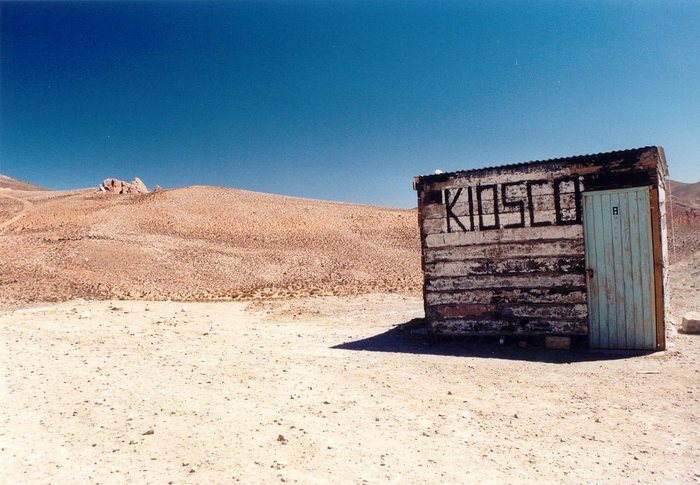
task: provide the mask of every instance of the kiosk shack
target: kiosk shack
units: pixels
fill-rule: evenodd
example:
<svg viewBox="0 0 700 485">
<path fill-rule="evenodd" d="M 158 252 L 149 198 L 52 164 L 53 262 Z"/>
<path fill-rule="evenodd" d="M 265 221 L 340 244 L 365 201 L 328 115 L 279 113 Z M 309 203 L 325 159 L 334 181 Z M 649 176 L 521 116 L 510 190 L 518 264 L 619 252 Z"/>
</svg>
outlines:
<svg viewBox="0 0 700 485">
<path fill-rule="evenodd" d="M 424 278 L 424 301 L 428 335 L 587 336 L 589 348 L 664 350 L 667 300 L 665 199 L 667 168 L 662 147 L 647 147 L 635 149 L 415 177 L 414 187 L 417 192 Z"/>
</svg>

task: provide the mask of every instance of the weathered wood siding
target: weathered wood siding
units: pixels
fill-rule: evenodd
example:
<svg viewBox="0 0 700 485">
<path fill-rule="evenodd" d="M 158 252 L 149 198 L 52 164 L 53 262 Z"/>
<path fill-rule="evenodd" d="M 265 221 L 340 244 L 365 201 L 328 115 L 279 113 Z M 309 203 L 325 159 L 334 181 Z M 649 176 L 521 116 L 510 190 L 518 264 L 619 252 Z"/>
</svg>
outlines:
<svg viewBox="0 0 700 485">
<path fill-rule="evenodd" d="M 668 269 L 669 263 L 667 228 L 667 203 L 668 203 L 666 190 L 668 177 L 667 166 L 663 149 L 659 147 L 659 162 L 657 169 L 658 186 L 652 193 L 652 211 L 658 206 L 657 214 L 652 213 L 652 229 L 654 233 L 654 261 L 656 284 L 656 299 L 657 303 L 656 318 L 663 324 L 657 325 L 657 348 L 662 351 L 666 346 L 665 323 L 670 315 L 669 276 Z"/>
<path fill-rule="evenodd" d="M 659 148 L 649 148 L 427 176 L 416 178 L 422 246 L 425 309 L 429 332 L 446 335 L 501 334 L 535 335 L 540 334 L 585 335 L 588 330 L 585 265 L 581 197 L 583 191 L 658 185 Z"/>
</svg>

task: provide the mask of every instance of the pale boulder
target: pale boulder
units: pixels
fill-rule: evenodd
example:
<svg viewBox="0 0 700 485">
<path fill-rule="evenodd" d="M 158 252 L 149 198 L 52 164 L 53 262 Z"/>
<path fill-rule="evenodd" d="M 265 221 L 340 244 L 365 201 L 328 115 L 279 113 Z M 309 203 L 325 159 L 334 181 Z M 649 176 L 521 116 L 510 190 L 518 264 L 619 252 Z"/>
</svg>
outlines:
<svg viewBox="0 0 700 485">
<path fill-rule="evenodd" d="M 143 181 L 139 178 L 135 177 L 133 181 L 131 183 L 128 190 L 128 193 L 148 193 L 149 191 L 147 187 Z"/>
<path fill-rule="evenodd" d="M 118 179 L 112 178 L 106 178 L 102 183 L 102 187 L 106 193 L 110 193 L 119 194 L 123 193 L 125 182 Z"/>
<path fill-rule="evenodd" d="M 700 312 L 689 312 L 684 315 L 681 328 L 681 332 L 692 334 L 700 334 Z"/>
</svg>

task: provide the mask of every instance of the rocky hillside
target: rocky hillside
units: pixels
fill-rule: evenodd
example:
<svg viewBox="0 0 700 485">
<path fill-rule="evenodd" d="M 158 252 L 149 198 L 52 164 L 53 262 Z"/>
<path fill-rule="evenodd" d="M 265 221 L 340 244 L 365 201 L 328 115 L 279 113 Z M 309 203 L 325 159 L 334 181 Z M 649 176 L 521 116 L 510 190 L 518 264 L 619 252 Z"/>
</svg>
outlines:
<svg viewBox="0 0 700 485">
<path fill-rule="evenodd" d="M 117 197 L 91 189 L 68 192 L 0 191 L 0 303 L 61 300 L 72 298 L 111 298 L 200 300 L 233 299 L 314 294 L 336 295 L 381 291 L 419 294 L 421 286 L 420 249 L 415 211 L 390 209 L 279 196 L 215 187 L 193 187 L 142 194 L 125 194 Z"/>
<path fill-rule="evenodd" d="M 686 259 L 700 251 L 700 182 L 691 184 L 674 181 L 670 181 L 671 211 L 668 218 L 669 236 L 669 243 L 672 261 L 680 261 Z"/>
<path fill-rule="evenodd" d="M 671 180 L 670 183 L 670 190 L 673 201 L 681 205 L 693 208 L 700 209 L 700 182 L 692 183 L 684 183 Z"/>
</svg>

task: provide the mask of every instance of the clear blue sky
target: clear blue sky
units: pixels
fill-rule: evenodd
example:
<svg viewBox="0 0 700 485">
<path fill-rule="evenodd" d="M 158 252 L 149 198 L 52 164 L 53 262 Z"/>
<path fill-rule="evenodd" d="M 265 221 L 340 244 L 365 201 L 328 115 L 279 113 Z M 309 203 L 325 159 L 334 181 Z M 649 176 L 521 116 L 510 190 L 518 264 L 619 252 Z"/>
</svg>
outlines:
<svg viewBox="0 0 700 485">
<path fill-rule="evenodd" d="M 168 187 L 209 184 L 309 197 L 403 207 L 415 206 L 412 177 L 439 169 L 444 171 L 652 145 L 664 145 L 673 179 L 689 182 L 700 181 L 700 2 L 647 1 L 637 2 L 438 2 L 434 1 L 330 2 L 296 0 L 259 2 L 45 2 L 0 4 L 0 172 L 56 189 L 95 186 L 106 177 L 129 179 L 139 175 L 147 184 Z"/>
</svg>

